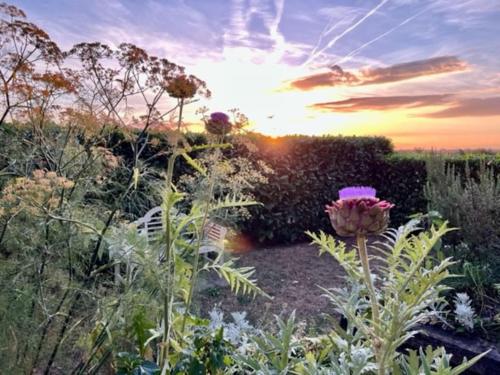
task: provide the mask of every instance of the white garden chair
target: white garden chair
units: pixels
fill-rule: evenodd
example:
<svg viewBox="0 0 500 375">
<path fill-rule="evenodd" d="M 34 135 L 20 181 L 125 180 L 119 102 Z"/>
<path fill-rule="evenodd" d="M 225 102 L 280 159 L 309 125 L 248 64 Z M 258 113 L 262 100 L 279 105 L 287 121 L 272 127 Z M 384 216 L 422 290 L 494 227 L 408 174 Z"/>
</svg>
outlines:
<svg viewBox="0 0 500 375">
<path fill-rule="evenodd" d="M 147 237 L 148 241 L 154 241 L 160 238 L 164 230 L 162 215 L 162 207 L 155 207 L 149 211 L 141 218 L 134 222 L 137 227 L 138 233 Z M 212 222 L 208 222 L 205 226 L 201 245 L 199 250 L 200 254 L 208 254 L 213 252 L 220 253 L 224 250 L 224 242 L 227 232 L 227 228 Z"/>
<path fill-rule="evenodd" d="M 162 207 L 155 207 L 149 211 L 141 218 L 134 222 L 140 235 L 146 236 L 149 242 L 156 240 L 160 237 L 164 229 L 163 227 L 162 214 Z"/>
<path fill-rule="evenodd" d="M 161 207 L 155 207 L 149 211 L 141 218 L 132 223 L 136 226 L 137 233 L 141 236 L 145 236 L 148 242 L 153 242 L 160 239 L 164 231 Z M 208 222 L 205 226 L 199 253 L 208 256 L 209 253 L 217 253 L 217 258 L 222 259 L 221 253 L 224 251 L 224 242 L 227 232 L 227 228 L 212 222 Z M 110 246 L 110 256 L 116 258 L 128 258 L 132 255 L 133 247 L 127 244 L 125 238 L 117 237 Z M 115 283 L 119 284 L 121 278 L 120 263 L 116 263 L 114 268 L 115 278 Z"/>
<path fill-rule="evenodd" d="M 212 222 L 208 222 L 205 226 L 204 230 L 204 234 L 201 245 L 199 250 L 200 254 L 207 254 L 213 252 L 219 253 L 224 251 L 224 242 L 227 232 L 227 228 L 218 224 Z"/>
</svg>

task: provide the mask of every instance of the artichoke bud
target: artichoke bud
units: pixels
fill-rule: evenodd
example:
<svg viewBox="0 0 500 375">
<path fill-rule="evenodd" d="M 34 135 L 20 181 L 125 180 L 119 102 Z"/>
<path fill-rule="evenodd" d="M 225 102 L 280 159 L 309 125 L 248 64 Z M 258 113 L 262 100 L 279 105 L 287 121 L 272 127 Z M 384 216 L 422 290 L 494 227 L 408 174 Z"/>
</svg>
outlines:
<svg viewBox="0 0 500 375">
<path fill-rule="evenodd" d="M 387 228 L 389 220 L 389 211 L 394 205 L 386 201 L 382 201 L 375 197 L 376 193 L 375 189 L 367 187 L 351 187 L 339 190 L 339 199 L 330 206 L 326 205 L 326 211 L 329 216 L 332 225 L 338 235 L 343 236 L 369 235 L 380 234 Z"/>
</svg>

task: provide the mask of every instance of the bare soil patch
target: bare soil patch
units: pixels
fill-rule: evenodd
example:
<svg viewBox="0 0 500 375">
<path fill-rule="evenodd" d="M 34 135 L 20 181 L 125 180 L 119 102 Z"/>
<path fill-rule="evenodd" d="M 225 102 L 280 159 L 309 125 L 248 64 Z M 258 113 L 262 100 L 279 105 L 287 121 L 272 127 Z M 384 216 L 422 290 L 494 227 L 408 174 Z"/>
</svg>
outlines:
<svg viewBox="0 0 500 375">
<path fill-rule="evenodd" d="M 250 251 L 239 255 L 238 265 L 255 267 L 255 277 L 260 287 L 274 299 L 270 300 L 260 296 L 255 298 L 233 295 L 227 286 L 210 280 L 203 290 L 199 292 L 197 299 L 201 314 L 206 315 L 216 304 L 225 312 L 246 311 L 251 321 L 257 324 L 262 322 L 271 315 L 287 316 L 295 309 L 298 321 L 305 321 L 309 324 L 320 325 L 323 320 L 322 313 L 334 314 L 333 308 L 324 296 L 320 286 L 324 288 L 341 287 L 344 282 L 344 272 L 340 266 L 330 255 L 326 254 L 319 256 L 319 249 L 315 246 L 307 244 L 301 244 L 290 246 L 266 247 Z"/>
</svg>

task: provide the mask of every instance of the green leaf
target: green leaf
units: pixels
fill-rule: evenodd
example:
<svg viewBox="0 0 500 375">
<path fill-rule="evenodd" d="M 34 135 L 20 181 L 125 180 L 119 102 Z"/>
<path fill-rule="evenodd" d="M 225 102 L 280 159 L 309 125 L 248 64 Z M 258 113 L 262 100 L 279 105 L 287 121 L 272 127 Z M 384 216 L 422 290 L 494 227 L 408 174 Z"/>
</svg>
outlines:
<svg viewBox="0 0 500 375">
<path fill-rule="evenodd" d="M 180 154 L 190 166 L 204 176 L 206 176 L 207 173 L 204 167 L 194 159 L 189 156 L 186 152 L 183 152 Z"/>
<path fill-rule="evenodd" d="M 203 269 L 208 270 L 212 269 L 227 281 L 232 292 L 236 294 L 240 293 L 244 295 L 247 294 L 254 296 L 259 295 L 272 299 L 270 296 L 257 286 L 256 280 L 251 278 L 255 271 L 254 267 L 236 267 L 233 259 L 221 264 L 214 263 L 205 265 Z"/>
<path fill-rule="evenodd" d="M 467 361 L 465 361 L 460 365 L 452 369 L 451 374 L 453 375 L 457 375 L 465 371 L 476 363 L 482 358 L 488 354 L 491 350 L 491 349 L 487 351 L 478 355 L 471 359 Z"/>
</svg>

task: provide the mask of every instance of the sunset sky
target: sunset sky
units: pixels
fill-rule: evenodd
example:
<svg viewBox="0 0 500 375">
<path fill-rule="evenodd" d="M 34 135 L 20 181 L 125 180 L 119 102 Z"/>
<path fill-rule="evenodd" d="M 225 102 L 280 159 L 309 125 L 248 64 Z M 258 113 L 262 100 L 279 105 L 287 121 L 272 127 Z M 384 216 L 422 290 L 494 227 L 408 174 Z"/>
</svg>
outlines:
<svg viewBox="0 0 500 375">
<path fill-rule="evenodd" d="M 186 66 L 188 70 L 206 81 L 213 94 L 208 102 L 200 103 L 216 111 L 237 107 L 249 117 L 254 130 L 270 135 L 305 134 L 384 135 L 390 137 L 398 148 L 500 148 L 500 0 L 193 0 L 12 0 L 7 1 L 25 10 L 30 20 L 43 27 L 64 50 L 79 42 L 96 40 L 115 46 L 122 42 L 134 43 L 152 53 Z M 195 119 L 193 106 L 189 119 Z"/>
</svg>

